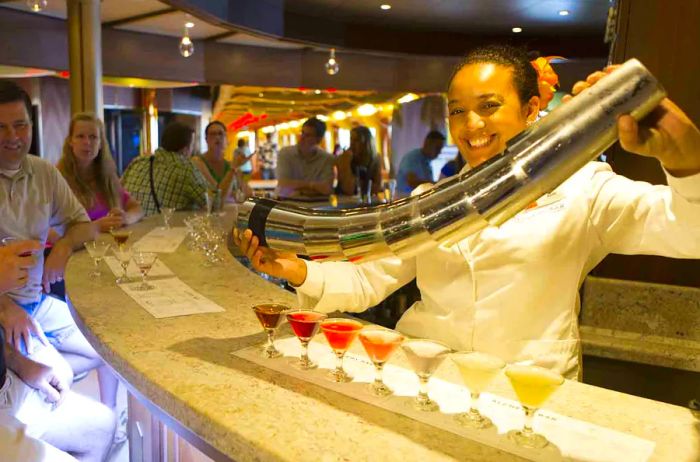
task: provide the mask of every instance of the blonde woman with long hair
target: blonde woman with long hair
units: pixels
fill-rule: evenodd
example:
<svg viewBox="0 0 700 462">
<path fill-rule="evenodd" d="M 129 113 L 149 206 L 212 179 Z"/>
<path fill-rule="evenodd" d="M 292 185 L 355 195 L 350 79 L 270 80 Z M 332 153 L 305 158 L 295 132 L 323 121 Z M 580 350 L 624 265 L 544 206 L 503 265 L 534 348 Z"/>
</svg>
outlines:
<svg viewBox="0 0 700 462">
<path fill-rule="evenodd" d="M 370 130 L 364 126 L 357 126 L 350 131 L 350 148 L 337 158 L 338 182 L 338 193 L 346 195 L 354 195 L 358 186 L 365 192 L 369 181 L 372 180 L 372 195 L 381 192 L 381 161 L 376 151 L 374 139 Z"/>
<path fill-rule="evenodd" d="M 57 166 L 76 196 L 85 208 L 91 220 L 98 223 L 101 232 L 106 232 L 113 228 L 117 228 L 140 221 L 144 214 L 139 202 L 132 198 L 121 185 L 106 137 L 103 122 L 91 113 L 78 113 L 72 117 L 68 135 L 64 142 L 61 158 Z"/>
</svg>

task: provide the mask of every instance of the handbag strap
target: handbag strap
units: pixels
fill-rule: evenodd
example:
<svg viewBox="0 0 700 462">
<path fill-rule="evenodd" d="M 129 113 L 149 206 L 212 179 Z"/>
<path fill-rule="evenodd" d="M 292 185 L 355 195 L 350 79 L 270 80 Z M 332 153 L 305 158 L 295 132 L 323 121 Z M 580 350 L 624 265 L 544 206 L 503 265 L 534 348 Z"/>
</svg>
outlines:
<svg viewBox="0 0 700 462">
<path fill-rule="evenodd" d="M 157 197 L 155 190 L 154 179 L 154 165 L 155 155 L 151 155 L 149 161 L 149 171 L 150 189 L 151 195 L 155 203 L 156 209 L 159 214 L 161 213 L 160 204 Z"/>
</svg>

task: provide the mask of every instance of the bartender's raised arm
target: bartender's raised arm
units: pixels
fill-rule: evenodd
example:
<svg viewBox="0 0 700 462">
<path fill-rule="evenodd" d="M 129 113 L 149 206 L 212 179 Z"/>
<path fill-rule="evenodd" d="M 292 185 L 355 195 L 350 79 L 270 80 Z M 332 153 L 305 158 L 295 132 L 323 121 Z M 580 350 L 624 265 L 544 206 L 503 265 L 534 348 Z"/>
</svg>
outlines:
<svg viewBox="0 0 700 462">
<path fill-rule="evenodd" d="M 379 303 L 394 291 L 407 283 L 416 276 L 416 267 L 415 258 L 403 260 L 397 257 L 389 257 L 362 264 L 355 264 L 348 262 L 312 262 L 301 259 L 291 253 L 279 252 L 259 246 L 258 238 L 252 235 L 250 230 L 240 233 L 234 229 L 234 242 L 249 259 L 256 270 L 287 280 L 295 287 L 302 307 L 325 312 L 339 311 L 360 312 Z"/>
</svg>

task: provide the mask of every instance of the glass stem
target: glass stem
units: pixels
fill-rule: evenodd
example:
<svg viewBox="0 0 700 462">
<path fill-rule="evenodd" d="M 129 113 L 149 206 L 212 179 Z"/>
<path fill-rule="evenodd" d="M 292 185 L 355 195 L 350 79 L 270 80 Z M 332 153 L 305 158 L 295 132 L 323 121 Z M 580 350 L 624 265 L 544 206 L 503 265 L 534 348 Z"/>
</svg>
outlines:
<svg viewBox="0 0 700 462">
<path fill-rule="evenodd" d="M 471 399 L 469 414 L 473 417 L 479 417 L 480 415 L 478 408 L 479 393 L 477 392 L 472 392 L 470 393 Z"/>
<path fill-rule="evenodd" d="M 383 370 L 384 364 L 382 363 L 375 363 L 375 378 L 374 383 L 377 385 L 383 385 Z"/>
<path fill-rule="evenodd" d="M 428 388 L 429 376 L 419 376 L 419 387 L 418 400 L 425 402 L 429 401 Z"/>
<path fill-rule="evenodd" d="M 266 329 L 267 338 L 267 342 L 266 349 L 270 350 L 274 349 L 274 333 L 275 333 L 274 329 Z"/>
<path fill-rule="evenodd" d="M 342 374 L 344 372 L 343 367 L 343 360 L 345 352 L 346 351 L 334 351 L 334 352 L 336 356 L 336 364 L 335 369 L 338 374 Z"/>
<path fill-rule="evenodd" d="M 122 263 L 121 265 L 123 270 L 123 279 L 126 280 L 127 278 L 127 273 L 128 261 L 126 264 Z"/>
<path fill-rule="evenodd" d="M 306 341 L 300 340 L 302 347 L 301 361 L 299 361 L 303 364 L 308 364 L 310 361 L 308 355 L 308 345 L 309 341 L 308 340 Z"/>
<path fill-rule="evenodd" d="M 532 408 L 528 406 L 523 405 L 525 413 L 525 420 L 523 429 L 522 433 L 528 436 L 533 435 L 534 433 L 532 426 L 535 414 L 537 410 L 536 408 Z"/>
</svg>

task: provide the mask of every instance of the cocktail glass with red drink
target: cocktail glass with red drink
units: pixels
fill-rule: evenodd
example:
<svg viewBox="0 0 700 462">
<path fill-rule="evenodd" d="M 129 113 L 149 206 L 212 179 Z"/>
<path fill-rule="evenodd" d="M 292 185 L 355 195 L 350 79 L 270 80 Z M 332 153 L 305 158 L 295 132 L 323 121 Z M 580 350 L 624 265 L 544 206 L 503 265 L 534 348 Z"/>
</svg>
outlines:
<svg viewBox="0 0 700 462">
<path fill-rule="evenodd" d="M 336 357 L 336 368 L 329 373 L 330 378 L 335 382 L 343 383 L 352 381 L 352 377 L 343 369 L 343 359 L 346 352 L 355 340 L 364 324 L 354 320 L 341 318 L 330 318 L 321 322 L 320 327 Z"/>
<path fill-rule="evenodd" d="M 383 382 L 383 369 L 385 364 L 404 339 L 403 335 L 393 330 L 377 327 L 365 327 L 359 334 L 359 338 L 367 354 L 375 366 L 376 373 L 374 382 L 370 384 L 370 391 L 377 396 L 387 396 L 393 394 L 393 390 Z"/>
<path fill-rule="evenodd" d="M 277 329 L 284 319 L 284 313 L 290 309 L 287 306 L 278 304 L 262 304 L 253 306 L 253 310 L 255 314 L 267 335 L 267 341 L 262 350 L 263 356 L 267 358 L 274 358 L 282 356 L 281 352 L 277 350 L 274 344 L 274 339 Z"/>
<path fill-rule="evenodd" d="M 315 369 L 318 365 L 309 359 L 308 352 L 308 344 L 318 331 L 320 323 L 328 316 L 319 312 L 308 310 L 298 310 L 287 313 L 286 317 L 295 334 L 298 338 L 302 346 L 302 353 L 300 358 L 293 363 L 293 366 L 303 370 Z"/>
</svg>

